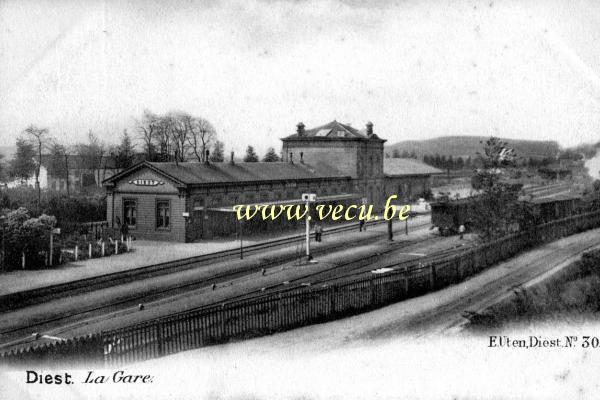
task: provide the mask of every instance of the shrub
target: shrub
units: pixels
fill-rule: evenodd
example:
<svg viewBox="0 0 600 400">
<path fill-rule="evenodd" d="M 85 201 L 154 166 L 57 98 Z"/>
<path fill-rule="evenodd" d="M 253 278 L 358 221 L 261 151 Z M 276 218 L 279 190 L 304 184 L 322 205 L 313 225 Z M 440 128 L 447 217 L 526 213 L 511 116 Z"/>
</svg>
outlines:
<svg viewBox="0 0 600 400">
<path fill-rule="evenodd" d="M 22 254 L 25 254 L 26 260 L 26 266 L 33 266 L 38 267 L 44 265 L 45 253 L 48 249 L 50 231 L 56 224 L 56 218 L 43 214 L 37 218 L 32 218 L 30 212 L 26 209 L 20 206 L 17 210 L 10 212 L 6 215 L 5 240 L 5 248 L 6 252 L 5 263 L 5 269 L 11 269 L 20 268 Z"/>
</svg>

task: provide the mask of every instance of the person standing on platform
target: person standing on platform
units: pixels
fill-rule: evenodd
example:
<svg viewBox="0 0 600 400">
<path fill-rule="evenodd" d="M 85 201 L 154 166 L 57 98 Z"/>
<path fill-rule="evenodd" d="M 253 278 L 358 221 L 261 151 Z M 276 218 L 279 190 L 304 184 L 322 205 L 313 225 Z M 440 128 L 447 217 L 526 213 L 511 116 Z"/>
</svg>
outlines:
<svg viewBox="0 0 600 400">
<path fill-rule="evenodd" d="M 124 221 L 121 225 L 121 239 L 122 241 L 127 240 L 128 234 L 128 224 L 125 222 Z"/>
<path fill-rule="evenodd" d="M 315 241 L 317 242 L 321 242 L 323 229 L 321 224 L 320 222 L 316 222 L 315 225 Z"/>
<path fill-rule="evenodd" d="M 459 228 L 459 236 L 460 240 L 463 240 L 464 234 L 466 230 L 465 226 L 461 224 Z"/>
</svg>

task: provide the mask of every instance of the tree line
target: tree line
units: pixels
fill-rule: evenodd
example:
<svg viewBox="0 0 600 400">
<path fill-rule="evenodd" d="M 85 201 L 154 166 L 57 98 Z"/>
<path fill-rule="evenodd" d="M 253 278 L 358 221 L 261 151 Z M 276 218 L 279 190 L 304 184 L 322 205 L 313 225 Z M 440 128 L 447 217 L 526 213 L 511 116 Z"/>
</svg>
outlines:
<svg viewBox="0 0 600 400">
<path fill-rule="evenodd" d="M 113 168 L 121 170 L 143 160 L 158 162 L 173 162 L 177 163 L 186 161 L 209 162 L 225 162 L 225 145 L 218 137 L 216 129 L 209 120 L 183 112 L 172 112 L 160 114 L 145 110 L 140 119 L 135 122 L 135 134 L 131 135 L 127 130 L 123 131 L 118 144 L 108 144 L 100 139 L 95 133 L 89 131 L 86 140 L 72 144 L 61 143 L 50 133 L 49 129 L 32 125 L 26 128 L 16 140 L 16 151 L 12 159 L 4 163 L 0 154 L 0 179 L 5 181 L 9 179 L 24 182 L 35 176 L 39 196 L 39 182 L 40 169 L 43 164 L 53 177 L 65 179 L 67 185 L 66 190 L 70 194 L 69 172 L 74 168 L 89 171 L 84 177 L 83 187 L 106 179 L 106 168 Z M 260 158 L 253 146 L 249 145 L 243 157 L 243 162 L 258 162 Z M 281 156 L 270 146 L 261 161 L 274 162 L 281 161 Z"/>
</svg>

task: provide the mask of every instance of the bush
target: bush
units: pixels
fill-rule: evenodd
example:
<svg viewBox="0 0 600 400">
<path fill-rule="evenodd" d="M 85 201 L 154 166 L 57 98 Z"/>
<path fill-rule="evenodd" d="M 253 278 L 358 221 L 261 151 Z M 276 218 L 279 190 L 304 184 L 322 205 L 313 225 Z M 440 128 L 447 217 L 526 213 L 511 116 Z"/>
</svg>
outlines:
<svg viewBox="0 0 600 400">
<path fill-rule="evenodd" d="M 29 266 L 39 267 L 44 265 L 45 255 L 48 249 L 50 231 L 56 224 L 56 218 L 43 214 L 37 218 L 32 218 L 30 212 L 26 209 L 20 206 L 17 210 L 10 212 L 6 215 L 5 240 L 5 269 L 15 269 L 21 267 L 22 254 L 25 254 L 26 260 L 26 267 Z"/>
<path fill-rule="evenodd" d="M 62 195 L 50 192 L 43 192 L 41 198 L 40 204 L 38 204 L 37 197 L 37 192 L 34 188 L 20 187 L 16 188 L 3 190 L 0 196 L 0 209 L 16 210 L 20 207 L 26 208 L 33 217 L 46 214 L 55 216 L 59 225 L 64 222 L 85 222 L 106 220 L 106 195 L 84 196 L 70 196 Z"/>
</svg>

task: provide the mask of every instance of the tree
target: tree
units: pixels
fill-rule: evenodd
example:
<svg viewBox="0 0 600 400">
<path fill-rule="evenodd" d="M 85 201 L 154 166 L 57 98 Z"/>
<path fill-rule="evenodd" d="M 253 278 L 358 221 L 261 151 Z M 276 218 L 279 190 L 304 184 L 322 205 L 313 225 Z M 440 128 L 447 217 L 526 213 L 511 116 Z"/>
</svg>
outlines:
<svg viewBox="0 0 600 400">
<path fill-rule="evenodd" d="M 196 117 L 184 112 L 170 112 L 165 115 L 159 115 L 145 110 L 141 120 L 137 122 L 137 127 L 147 160 L 156 161 L 172 161 L 176 163 L 184 161 L 190 156 L 194 156 L 200 163 L 206 161 L 206 152 L 213 144 L 216 138 L 216 130 L 208 120 L 200 117 Z"/>
<path fill-rule="evenodd" d="M 69 155 L 66 147 L 56 142 L 54 142 L 50 148 L 50 155 L 48 165 L 48 173 L 53 176 L 66 180 L 66 185 L 67 195 L 70 195 L 69 174 Z"/>
<path fill-rule="evenodd" d="M 220 141 L 215 141 L 215 142 L 211 153 L 209 159 L 212 162 L 223 162 L 224 160 L 224 143 Z"/>
<path fill-rule="evenodd" d="M 464 160 L 461 156 L 457 157 L 455 164 L 455 168 L 458 169 L 462 170 L 463 169 L 465 165 Z"/>
<path fill-rule="evenodd" d="M 396 147 L 394 150 L 393 148 L 392 154 L 392 158 L 400 158 L 400 153 L 398 149 Z"/>
<path fill-rule="evenodd" d="M 408 151 L 406 150 L 405 149 L 402 153 L 400 158 L 409 158 L 410 155 Z"/>
<path fill-rule="evenodd" d="M 202 118 L 189 118 L 190 128 L 190 132 L 188 139 L 192 151 L 199 162 L 206 162 L 206 150 L 209 149 L 216 137 L 216 133 L 215 129 L 210 122 Z"/>
<path fill-rule="evenodd" d="M 273 147 L 269 147 L 263 159 L 263 162 L 276 162 L 280 161 L 280 159 Z"/>
<path fill-rule="evenodd" d="M 32 144 L 22 138 L 18 138 L 16 141 L 16 153 L 10 163 L 10 175 L 16 178 L 20 179 L 21 183 L 23 183 L 29 179 L 35 172 L 36 166 L 34 159 L 35 155 L 35 151 Z"/>
<path fill-rule="evenodd" d="M 88 176 L 91 178 L 87 182 L 83 181 L 83 186 L 87 186 L 91 185 L 91 179 L 93 179 L 95 184 L 102 180 L 101 174 L 103 163 L 104 161 L 104 167 L 106 166 L 105 161 L 105 157 L 106 147 L 104 143 L 98 139 L 91 130 L 88 133 L 88 143 L 79 143 L 75 145 L 75 154 L 79 156 L 83 168 L 89 171 Z"/>
<path fill-rule="evenodd" d="M 415 151 L 414 150 L 412 151 L 411 152 L 409 157 L 413 159 L 417 159 L 417 156 Z"/>
<path fill-rule="evenodd" d="M 450 155 L 447 160 L 446 165 L 446 169 L 455 169 L 455 163 L 453 157 Z"/>
<path fill-rule="evenodd" d="M 5 181 L 6 177 L 6 169 L 5 164 L 3 160 L 5 156 L 3 155 L 5 154 L 0 153 L 0 181 Z"/>
<path fill-rule="evenodd" d="M 139 138 L 142 142 L 146 160 L 151 161 L 158 161 L 156 152 L 155 141 L 158 133 L 159 117 L 148 110 L 144 110 L 141 120 L 137 121 L 136 122 L 137 129 L 139 134 Z"/>
<path fill-rule="evenodd" d="M 246 154 L 243 160 L 245 161 L 243 162 L 258 162 L 259 160 L 258 156 L 255 151 L 253 147 L 254 146 L 248 146 L 246 150 Z"/>
<path fill-rule="evenodd" d="M 39 128 L 33 125 L 31 125 L 23 131 L 29 138 L 33 143 L 36 148 L 37 152 L 37 163 L 35 169 L 35 175 L 36 181 L 35 186 L 37 190 L 38 194 L 38 205 L 41 200 L 41 190 L 39 180 L 40 171 L 42 160 L 42 150 L 46 145 L 48 141 L 49 137 L 48 138 L 49 132 L 47 128 Z"/>
<path fill-rule="evenodd" d="M 116 168 L 121 169 L 125 169 L 129 167 L 133 164 L 135 154 L 134 151 L 134 146 L 128 134 L 127 130 L 124 130 L 121 139 L 121 143 L 114 149 L 113 153 L 115 160 L 115 164 Z"/>
<path fill-rule="evenodd" d="M 483 240 L 491 240 L 502 236 L 510 232 L 514 224 L 519 224 L 522 228 L 525 220 L 530 214 L 518 200 L 518 188 L 506 182 L 504 178 L 508 176 L 509 169 L 515 165 L 515 153 L 513 149 L 508 148 L 507 143 L 491 136 L 483 145 L 484 153 L 480 155 L 482 166 L 475 171 L 472 180 L 478 184 L 473 186 L 478 188 L 481 192 L 474 201 L 473 219 L 475 223 L 474 227 Z"/>
</svg>

